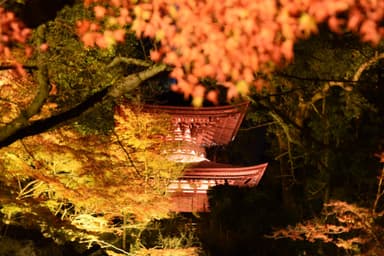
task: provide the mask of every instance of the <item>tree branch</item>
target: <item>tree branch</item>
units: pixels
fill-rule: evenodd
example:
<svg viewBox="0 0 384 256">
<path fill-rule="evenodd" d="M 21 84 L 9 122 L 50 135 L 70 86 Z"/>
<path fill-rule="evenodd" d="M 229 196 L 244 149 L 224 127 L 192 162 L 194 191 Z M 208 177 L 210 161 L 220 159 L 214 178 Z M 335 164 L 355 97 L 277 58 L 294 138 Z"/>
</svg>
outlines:
<svg viewBox="0 0 384 256">
<path fill-rule="evenodd" d="M 49 85 L 47 79 L 47 67 L 43 65 L 42 70 L 38 69 L 38 78 L 40 86 L 39 91 L 31 105 L 18 117 L 8 124 L 0 129 L 0 147 L 9 145 L 19 139 L 41 133 L 58 125 L 64 122 L 66 122 L 90 111 L 101 104 L 105 104 L 109 101 L 114 100 L 135 89 L 144 81 L 168 69 L 168 66 L 164 64 L 156 64 L 140 72 L 132 74 L 122 79 L 112 86 L 105 88 L 98 92 L 92 95 L 84 101 L 76 106 L 62 113 L 50 117 L 46 119 L 33 122 L 29 122 L 28 119 L 35 114 L 37 114 L 48 96 L 49 90 Z"/>
<path fill-rule="evenodd" d="M 39 121 L 30 122 L 16 130 L 11 134 L 7 137 L 5 137 L 0 140 L 0 147 L 7 146 L 20 139 L 42 133 L 58 125 L 78 117 L 82 114 L 91 109 L 99 102 L 102 102 L 102 100 L 106 94 L 108 88 L 104 88 L 104 89 L 100 91 L 95 93 L 86 99 L 86 100 L 72 108 L 66 111 Z M 0 128 L 0 135 L 2 130 Z"/>
<path fill-rule="evenodd" d="M 153 64 L 149 62 L 148 61 L 134 58 L 119 57 L 115 57 L 112 61 L 107 67 L 110 68 L 122 63 L 135 65 L 138 66 L 149 67 Z"/>
<path fill-rule="evenodd" d="M 384 59 L 384 53 L 379 53 L 381 54 L 378 54 L 361 65 L 355 73 L 352 80 L 355 82 L 357 82 L 360 78 L 363 72 L 368 68 L 377 62 L 381 59 Z"/>
<path fill-rule="evenodd" d="M 16 70 L 18 67 L 15 65 L 0 65 L 0 70 Z M 38 68 L 37 66 L 33 65 L 22 65 L 23 70 L 24 69 L 31 70 L 37 70 Z"/>
<path fill-rule="evenodd" d="M 303 81 L 320 82 L 331 82 L 350 83 L 355 82 L 352 80 L 341 79 L 325 78 L 327 79 L 316 77 L 307 77 L 294 75 L 281 72 L 275 72 L 274 75 L 278 77 L 282 77 L 292 79 Z"/>
<path fill-rule="evenodd" d="M 30 125 L 28 119 L 34 115 L 38 113 L 48 97 L 49 93 L 50 87 L 48 79 L 48 71 L 47 66 L 40 58 L 39 63 L 39 68 L 37 71 L 37 80 L 39 87 L 36 96 L 28 107 L 20 112 L 19 116 L 9 123 L 0 129 L 0 142 L 5 140 L 12 135 L 21 129 L 26 127 Z M 37 31 L 38 36 L 41 41 L 44 37 L 44 30 L 46 29 L 42 25 Z"/>
<path fill-rule="evenodd" d="M 109 97 L 118 98 L 131 91 L 135 89 L 144 81 L 168 69 L 168 66 L 165 64 L 155 64 L 146 69 L 142 71 L 137 73 L 131 74 L 117 82 L 117 83 L 110 88 L 110 90 L 107 95 Z"/>
</svg>

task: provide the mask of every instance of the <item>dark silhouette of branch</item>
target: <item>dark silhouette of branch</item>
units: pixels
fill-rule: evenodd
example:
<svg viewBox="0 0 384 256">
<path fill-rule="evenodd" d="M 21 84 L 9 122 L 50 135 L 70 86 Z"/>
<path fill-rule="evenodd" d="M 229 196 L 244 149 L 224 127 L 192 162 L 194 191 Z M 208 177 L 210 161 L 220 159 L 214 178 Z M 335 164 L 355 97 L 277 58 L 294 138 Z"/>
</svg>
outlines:
<svg viewBox="0 0 384 256">
<path fill-rule="evenodd" d="M 0 68 L 0 70 L 17 70 L 18 67 L 15 65 L 1 65 Z M 35 65 L 22 65 L 22 68 L 26 70 L 36 70 L 39 68 Z"/>
<path fill-rule="evenodd" d="M 114 130 L 113 133 L 116 138 L 116 140 L 117 142 L 124 152 L 131 165 L 134 169 L 137 174 L 141 177 L 143 177 L 143 176 L 139 171 L 139 170 L 132 159 L 128 151 L 124 146 L 121 141 L 119 136 L 118 135 Z"/>
<path fill-rule="evenodd" d="M 282 77 L 299 80 L 304 81 L 322 82 L 326 82 L 345 83 L 356 83 L 356 81 L 355 80 L 339 79 L 334 79 L 330 78 L 326 79 L 317 77 L 305 77 L 289 74 L 281 72 L 277 72 L 273 74 L 278 77 Z"/>
<path fill-rule="evenodd" d="M 18 129 L 11 134 L 6 137 L 2 138 L 0 142 L 0 147 L 7 146 L 20 139 L 30 136 L 42 133 L 54 127 L 72 119 L 78 117 L 83 113 L 92 108 L 99 102 L 101 102 L 105 95 L 106 95 L 109 88 L 104 88 L 104 89 L 94 94 L 88 98 L 80 104 L 66 111 L 51 117 L 41 120 L 35 121 L 31 123 L 27 123 L 23 126 L 17 127 Z"/>
</svg>

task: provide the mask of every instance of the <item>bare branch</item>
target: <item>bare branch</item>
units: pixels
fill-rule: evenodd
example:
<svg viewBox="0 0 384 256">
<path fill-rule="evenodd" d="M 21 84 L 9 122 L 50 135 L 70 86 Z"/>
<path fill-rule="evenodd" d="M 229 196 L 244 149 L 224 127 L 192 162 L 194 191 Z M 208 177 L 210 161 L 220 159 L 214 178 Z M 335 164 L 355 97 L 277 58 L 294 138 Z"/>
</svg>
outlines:
<svg viewBox="0 0 384 256">
<path fill-rule="evenodd" d="M 131 91 L 135 89 L 144 81 L 162 72 L 167 70 L 168 66 L 164 64 L 155 64 L 140 72 L 129 75 L 126 77 L 117 82 L 116 84 L 111 87 L 109 92 L 108 92 L 107 96 L 114 98 L 118 98 Z"/>
<path fill-rule="evenodd" d="M 370 59 L 366 62 L 361 65 L 355 73 L 352 80 L 355 82 L 357 82 L 360 78 L 363 72 L 371 66 L 377 62 L 381 59 L 384 59 L 384 53 L 381 53 L 374 56 L 374 57 Z"/>
<path fill-rule="evenodd" d="M 110 68 L 118 65 L 122 63 L 135 65 L 138 66 L 149 67 L 154 64 L 145 60 L 137 59 L 133 58 L 119 57 L 115 57 L 112 61 L 107 67 Z"/>
<path fill-rule="evenodd" d="M 9 64 L 11 65 L 6 64 L 4 65 L 0 65 L 0 70 L 15 70 L 19 67 L 16 65 Z M 37 70 L 38 68 L 37 66 L 33 65 L 22 65 L 22 68 L 28 70 Z"/>
<path fill-rule="evenodd" d="M 140 172 L 132 159 L 129 152 L 127 150 L 122 143 L 118 135 L 114 130 L 113 133 L 116 138 L 116 140 L 118 144 L 124 152 L 131 165 L 135 170 L 138 175 L 142 177 L 141 173 Z"/>
</svg>

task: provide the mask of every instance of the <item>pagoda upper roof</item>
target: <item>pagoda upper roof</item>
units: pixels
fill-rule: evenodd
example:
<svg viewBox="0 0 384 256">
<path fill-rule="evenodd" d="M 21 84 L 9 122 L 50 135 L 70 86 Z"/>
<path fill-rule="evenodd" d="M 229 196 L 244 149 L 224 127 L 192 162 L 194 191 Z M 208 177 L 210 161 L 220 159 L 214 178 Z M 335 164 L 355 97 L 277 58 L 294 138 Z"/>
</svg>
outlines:
<svg viewBox="0 0 384 256">
<path fill-rule="evenodd" d="M 248 107 L 249 102 L 241 102 L 243 103 L 221 106 L 202 107 L 198 108 L 192 106 L 188 107 L 184 106 L 174 106 L 152 105 L 144 105 L 143 110 L 148 112 L 157 113 L 165 113 L 171 115 L 173 124 L 177 125 L 190 127 L 197 144 L 203 146 L 225 145 L 232 141 L 235 137 Z"/>
</svg>

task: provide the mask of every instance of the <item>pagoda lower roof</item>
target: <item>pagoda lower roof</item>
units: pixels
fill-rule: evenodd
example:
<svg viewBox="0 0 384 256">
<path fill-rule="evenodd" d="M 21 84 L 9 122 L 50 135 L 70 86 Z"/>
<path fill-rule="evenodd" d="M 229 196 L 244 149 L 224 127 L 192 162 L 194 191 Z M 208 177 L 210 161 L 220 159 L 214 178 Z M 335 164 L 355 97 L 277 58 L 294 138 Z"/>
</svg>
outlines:
<svg viewBox="0 0 384 256">
<path fill-rule="evenodd" d="M 242 167 L 208 161 L 204 161 L 189 167 L 186 169 L 182 178 L 183 179 L 215 179 L 236 180 L 250 180 L 243 185 L 250 183 L 249 185 L 257 185 L 265 171 L 265 170 L 269 163 L 265 163 L 257 165 Z"/>
<path fill-rule="evenodd" d="M 171 210 L 177 212 L 205 212 L 209 211 L 209 202 L 207 194 L 208 190 L 218 185 L 227 185 L 243 187 L 250 187 L 258 185 L 268 165 L 268 163 L 244 167 L 240 167 L 208 161 L 204 161 L 190 166 L 185 170 L 184 176 L 179 179 L 171 182 L 168 188 L 168 192 L 170 193 L 173 200 L 173 205 Z"/>
<path fill-rule="evenodd" d="M 215 162 L 204 161 L 204 162 L 188 167 L 181 178 L 172 182 L 171 183 L 168 189 L 169 192 L 196 193 L 207 193 L 207 190 L 212 187 L 218 185 L 223 185 L 225 184 L 235 186 L 245 186 L 249 187 L 258 185 L 268 165 L 268 163 L 244 167 L 240 167 L 224 164 L 215 163 Z"/>
</svg>

